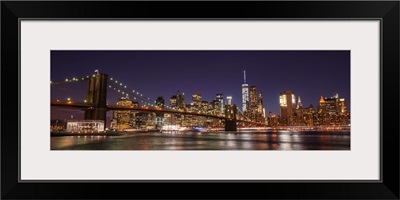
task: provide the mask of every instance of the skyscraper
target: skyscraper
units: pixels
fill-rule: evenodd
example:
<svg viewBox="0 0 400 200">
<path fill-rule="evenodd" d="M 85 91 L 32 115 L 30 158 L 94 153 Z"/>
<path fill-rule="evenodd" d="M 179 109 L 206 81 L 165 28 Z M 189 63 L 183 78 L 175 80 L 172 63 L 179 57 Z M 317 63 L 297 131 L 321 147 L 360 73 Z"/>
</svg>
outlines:
<svg viewBox="0 0 400 200">
<path fill-rule="evenodd" d="M 221 113 L 223 112 L 224 106 L 223 94 L 216 94 L 216 100 L 220 101 Z"/>
<path fill-rule="evenodd" d="M 294 112 L 296 107 L 296 103 L 295 96 L 291 90 L 289 90 L 280 94 L 280 115 L 283 120 L 285 120 L 284 124 L 289 125 L 293 121 L 291 120 L 294 115 Z"/>
<path fill-rule="evenodd" d="M 250 91 L 249 95 L 250 103 L 250 109 L 252 112 L 257 111 L 257 106 L 258 108 L 257 102 L 258 104 L 257 99 L 257 90 L 256 86 L 250 86 Z"/>
<path fill-rule="evenodd" d="M 318 111 L 319 113 L 338 114 L 342 114 L 347 112 L 346 103 L 345 99 L 343 98 L 339 98 L 339 95 L 337 94 L 330 98 L 323 98 L 322 95 L 319 102 Z"/>
<path fill-rule="evenodd" d="M 178 89 L 176 97 L 177 101 L 177 108 L 180 109 L 184 109 L 186 105 L 185 96 L 184 98 L 183 93 L 182 95 Z"/>
<path fill-rule="evenodd" d="M 298 96 L 297 109 L 302 108 L 303 107 L 300 96 Z"/>
<path fill-rule="evenodd" d="M 192 103 L 195 107 L 199 108 L 201 106 L 202 98 L 201 94 L 199 93 L 193 93 L 192 96 Z"/>
<path fill-rule="evenodd" d="M 249 98 L 249 87 L 246 81 L 246 74 L 244 70 L 244 81 L 242 85 L 242 111 L 245 112 L 248 110 Z"/>
<path fill-rule="evenodd" d="M 227 96 L 227 101 L 226 99 L 227 105 L 232 105 L 232 96 Z"/>
<path fill-rule="evenodd" d="M 177 97 L 178 96 L 174 95 L 170 98 L 170 107 L 172 108 L 176 108 L 177 106 Z"/>
<path fill-rule="evenodd" d="M 259 92 L 258 99 L 258 112 L 260 113 L 264 113 L 263 109 L 264 111 L 263 102 L 263 97 L 261 92 Z M 263 117 L 265 117 L 265 114 L 263 114 Z"/>
<path fill-rule="evenodd" d="M 326 125 L 330 125 L 334 124 L 339 125 L 339 124 L 344 125 L 348 125 L 350 122 L 350 116 L 348 112 L 347 111 L 346 104 L 346 100 L 343 98 L 339 98 L 339 97 L 338 93 L 332 97 L 328 98 L 323 98 L 322 95 L 319 102 L 318 111 L 319 119 L 318 124 Z"/>
</svg>

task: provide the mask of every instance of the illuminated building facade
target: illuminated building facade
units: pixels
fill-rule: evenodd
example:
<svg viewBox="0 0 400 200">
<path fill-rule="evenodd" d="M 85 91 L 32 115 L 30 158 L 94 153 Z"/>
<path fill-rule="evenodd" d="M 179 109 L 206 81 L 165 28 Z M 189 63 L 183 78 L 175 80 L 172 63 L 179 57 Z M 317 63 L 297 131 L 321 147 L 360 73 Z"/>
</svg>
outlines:
<svg viewBox="0 0 400 200">
<path fill-rule="evenodd" d="M 257 111 L 258 106 L 257 103 L 258 103 L 257 98 L 257 90 L 256 86 L 250 86 L 250 91 L 249 95 L 250 103 L 250 109 L 252 112 Z"/>
<path fill-rule="evenodd" d="M 226 100 L 227 104 L 226 102 L 227 105 L 232 105 L 232 96 L 227 96 Z"/>
<path fill-rule="evenodd" d="M 297 107 L 296 108 L 298 109 L 303 107 L 300 96 L 298 96 Z"/>
<path fill-rule="evenodd" d="M 339 96 L 337 93 L 335 96 L 328 98 L 324 98 L 321 96 L 319 103 L 318 112 L 321 113 L 336 114 L 343 114 L 347 112 L 346 102 L 344 98 L 339 98 Z"/>
<path fill-rule="evenodd" d="M 259 113 L 263 113 L 263 117 L 265 117 L 265 110 L 263 106 L 263 96 L 261 92 L 259 92 L 258 97 L 258 111 Z"/>
<path fill-rule="evenodd" d="M 280 94 L 279 100 L 280 104 L 280 115 L 282 122 L 280 122 L 284 125 L 292 125 L 294 113 L 295 113 L 296 103 L 295 96 L 291 90 L 288 90 Z"/>
<path fill-rule="evenodd" d="M 242 110 L 243 112 L 247 112 L 248 111 L 249 103 L 249 87 L 247 83 L 246 82 L 246 71 L 244 71 L 244 81 L 242 85 Z"/>
<path fill-rule="evenodd" d="M 186 103 L 184 95 L 184 92 L 182 95 L 178 89 L 176 96 L 176 102 L 177 106 L 176 104 L 177 109 L 184 109 L 186 107 Z"/>
<path fill-rule="evenodd" d="M 298 102 L 297 105 L 297 109 L 296 107 L 293 119 L 293 124 L 291 125 L 302 126 L 314 126 L 315 116 L 315 111 L 313 105 L 311 104 L 308 108 L 304 107 L 303 106 L 302 104 Z M 302 101 L 300 100 L 302 99 L 298 98 L 299 101 Z"/>
<path fill-rule="evenodd" d="M 174 95 L 170 98 L 170 108 L 175 109 L 176 109 L 178 104 L 177 103 L 177 97 L 178 96 Z"/>
<path fill-rule="evenodd" d="M 206 113 L 207 113 L 208 109 L 208 102 L 206 101 L 201 101 L 201 107 L 200 108 L 201 112 Z"/>
<path fill-rule="evenodd" d="M 162 127 L 164 123 L 165 118 L 164 117 L 164 113 L 156 113 L 156 120 L 155 124 L 157 128 Z M 156 100 L 156 107 L 159 108 L 163 109 L 165 106 L 165 101 L 163 97 L 158 97 Z"/>
<path fill-rule="evenodd" d="M 217 100 L 213 100 L 212 103 L 212 112 L 211 110 L 210 114 L 217 114 L 222 113 L 221 110 L 221 101 Z"/>
<path fill-rule="evenodd" d="M 332 97 L 328 98 L 324 98 L 321 96 L 319 103 L 316 124 L 319 125 L 349 125 L 350 123 L 350 115 L 347 110 L 346 102 L 345 98 L 339 98 L 339 97 L 338 93 Z"/>
<path fill-rule="evenodd" d="M 216 100 L 220 101 L 220 106 L 221 114 L 223 112 L 224 108 L 224 99 L 223 94 L 216 94 Z"/>
<path fill-rule="evenodd" d="M 200 93 L 193 93 L 192 96 L 192 105 L 193 105 L 198 108 L 199 108 L 201 107 L 202 97 Z"/>
<path fill-rule="evenodd" d="M 235 119 L 236 115 L 236 105 L 234 104 L 232 105 L 226 105 L 225 114 L 225 116 L 231 119 Z"/>
<path fill-rule="evenodd" d="M 104 131 L 104 121 L 102 120 L 67 120 L 67 124 L 66 129 L 67 132 L 75 132 L 79 133 L 94 132 L 100 132 Z"/>
<path fill-rule="evenodd" d="M 136 116 L 137 112 L 133 111 L 119 110 L 115 110 L 111 119 L 110 128 L 112 129 L 121 130 L 130 129 L 134 127 L 135 127 L 136 121 Z M 117 101 L 116 106 L 119 107 L 129 107 L 134 106 L 138 107 L 139 103 L 124 97 L 123 97 Z"/>
</svg>

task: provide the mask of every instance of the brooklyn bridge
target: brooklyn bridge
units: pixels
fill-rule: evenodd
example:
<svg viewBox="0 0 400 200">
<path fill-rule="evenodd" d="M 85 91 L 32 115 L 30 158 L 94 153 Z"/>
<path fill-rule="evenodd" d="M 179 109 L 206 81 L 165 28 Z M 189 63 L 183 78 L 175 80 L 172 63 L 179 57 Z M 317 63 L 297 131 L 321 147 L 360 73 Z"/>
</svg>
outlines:
<svg viewBox="0 0 400 200">
<path fill-rule="evenodd" d="M 106 124 L 106 115 L 107 111 L 134 111 L 148 113 L 165 114 L 191 116 L 200 116 L 209 119 L 218 119 L 223 121 L 225 131 L 236 131 L 239 124 L 243 126 L 266 126 L 266 123 L 254 121 L 247 117 L 239 110 L 235 104 L 226 107 L 224 113 L 213 114 L 197 111 L 190 111 L 173 108 L 168 106 L 162 107 L 157 106 L 155 101 L 150 98 L 145 96 L 137 90 L 134 90 L 108 76 L 107 74 L 98 73 L 80 78 L 67 79 L 63 81 L 51 82 L 52 86 L 82 81 L 87 81 L 86 98 L 83 102 L 69 100 L 65 101 L 54 99 L 51 100 L 51 107 L 67 109 L 84 110 L 84 120 L 103 120 Z M 110 89 L 123 95 L 127 95 L 141 103 L 141 107 L 137 105 L 123 106 L 108 104 L 107 93 Z"/>
</svg>

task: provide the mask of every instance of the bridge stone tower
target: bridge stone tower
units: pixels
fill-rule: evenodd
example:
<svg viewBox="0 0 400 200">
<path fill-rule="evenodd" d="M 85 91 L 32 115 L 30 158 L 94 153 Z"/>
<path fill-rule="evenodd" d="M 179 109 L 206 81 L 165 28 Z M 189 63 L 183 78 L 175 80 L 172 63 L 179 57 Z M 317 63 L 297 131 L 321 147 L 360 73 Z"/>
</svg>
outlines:
<svg viewBox="0 0 400 200">
<path fill-rule="evenodd" d="M 237 131 L 236 120 L 237 107 L 234 103 L 234 105 L 226 105 L 225 108 L 225 116 L 229 118 L 225 120 L 225 131 Z"/>
<path fill-rule="evenodd" d="M 86 99 L 87 103 L 94 104 L 94 108 L 85 110 L 85 119 L 90 120 L 104 120 L 105 127 L 106 125 L 106 120 L 107 104 L 106 100 L 107 96 L 107 83 L 108 75 L 104 74 L 98 74 L 94 76 L 89 78 L 88 83 L 87 94 Z"/>
</svg>

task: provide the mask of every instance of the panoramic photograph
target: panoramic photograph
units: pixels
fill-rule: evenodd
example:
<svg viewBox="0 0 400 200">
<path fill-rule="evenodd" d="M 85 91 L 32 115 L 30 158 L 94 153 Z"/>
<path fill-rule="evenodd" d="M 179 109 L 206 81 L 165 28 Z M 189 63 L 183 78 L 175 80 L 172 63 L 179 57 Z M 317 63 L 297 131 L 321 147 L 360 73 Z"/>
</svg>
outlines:
<svg viewBox="0 0 400 200">
<path fill-rule="evenodd" d="M 50 81 L 51 93 L 50 150 L 279 150 L 283 151 L 306 150 L 351 150 L 350 85 L 350 50 L 298 50 L 292 51 L 250 50 L 69 50 L 51 50 L 51 72 Z"/>
</svg>

